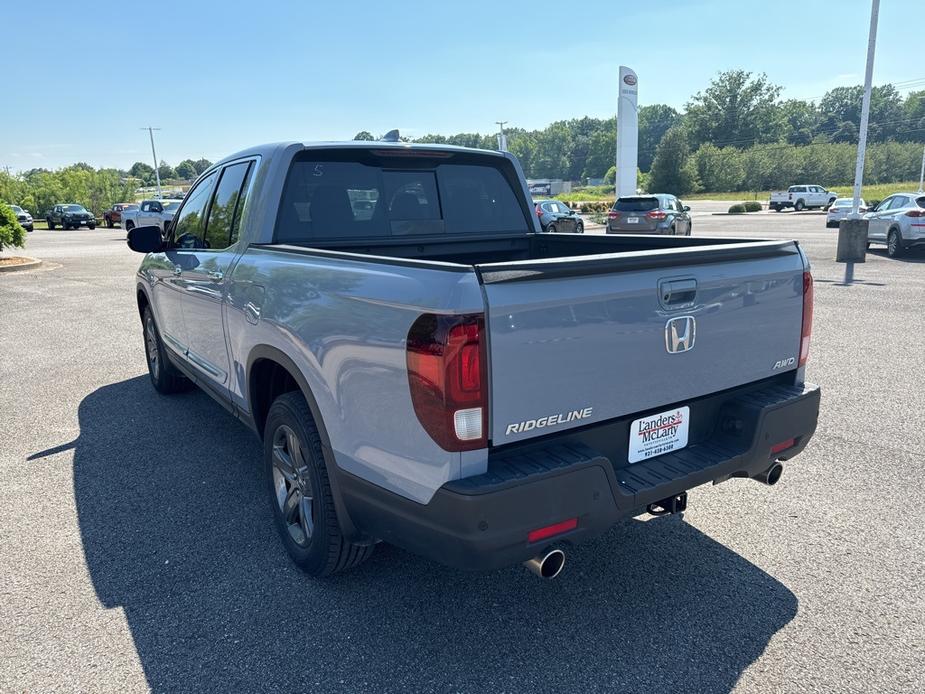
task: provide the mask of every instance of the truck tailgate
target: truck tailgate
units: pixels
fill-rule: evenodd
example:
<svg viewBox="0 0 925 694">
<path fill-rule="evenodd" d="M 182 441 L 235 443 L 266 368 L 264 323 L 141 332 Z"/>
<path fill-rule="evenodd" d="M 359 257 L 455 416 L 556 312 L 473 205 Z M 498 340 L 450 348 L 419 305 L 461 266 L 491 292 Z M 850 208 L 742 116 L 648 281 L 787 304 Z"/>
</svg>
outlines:
<svg viewBox="0 0 925 694">
<path fill-rule="evenodd" d="M 794 242 L 743 243 L 740 252 L 730 246 L 570 258 L 566 263 L 549 260 L 477 265 L 486 299 L 490 365 L 490 438 L 496 446 L 626 415 L 684 405 L 685 401 L 797 368 L 800 349 L 803 302 L 804 259 Z"/>
</svg>

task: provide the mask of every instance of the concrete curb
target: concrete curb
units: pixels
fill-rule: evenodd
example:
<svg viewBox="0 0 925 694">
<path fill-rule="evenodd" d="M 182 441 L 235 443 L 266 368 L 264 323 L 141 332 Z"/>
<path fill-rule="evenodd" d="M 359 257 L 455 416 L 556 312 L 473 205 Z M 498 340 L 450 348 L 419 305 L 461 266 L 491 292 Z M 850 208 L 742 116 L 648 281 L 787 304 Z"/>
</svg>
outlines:
<svg viewBox="0 0 925 694">
<path fill-rule="evenodd" d="M 42 260 L 25 256 L 11 256 L 14 257 L 21 257 L 26 258 L 28 262 L 10 265 L 0 265 L 0 273 L 20 271 L 34 269 L 42 264 Z"/>
</svg>

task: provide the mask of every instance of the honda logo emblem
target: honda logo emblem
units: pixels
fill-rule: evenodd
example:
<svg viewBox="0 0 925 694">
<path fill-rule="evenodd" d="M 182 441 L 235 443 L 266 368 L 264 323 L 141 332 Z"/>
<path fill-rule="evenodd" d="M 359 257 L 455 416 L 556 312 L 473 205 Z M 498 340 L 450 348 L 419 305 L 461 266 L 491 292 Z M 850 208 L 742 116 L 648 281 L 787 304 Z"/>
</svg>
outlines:
<svg viewBox="0 0 925 694">
<path fill-rule="evenodd" d="M 694 346 L 696 334 L 696 322 L 694 316 L 680 316 L 668 320 L 665 327 L 665 340 L 666 350 L 671 354 L 682 353 L 691 350 Z"/>
</svg>

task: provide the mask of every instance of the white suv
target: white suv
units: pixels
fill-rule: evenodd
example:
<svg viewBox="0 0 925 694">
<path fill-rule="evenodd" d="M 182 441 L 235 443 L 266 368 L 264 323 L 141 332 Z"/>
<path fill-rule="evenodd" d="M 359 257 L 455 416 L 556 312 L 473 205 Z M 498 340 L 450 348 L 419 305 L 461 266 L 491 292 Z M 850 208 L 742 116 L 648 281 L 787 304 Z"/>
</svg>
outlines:
<svg viewBox="0 0 925 694">
<path fill-rule="evenodd" d="M 883 200 L 864 217 L 869 220 L 868 233 L 868 241 L 872 243 L 886 243 L 888 255 L 893 258 L 902 255 L 907 248 L 925 245 L 925 191 L 914 193 L 896 193 Z"/>
</svg>

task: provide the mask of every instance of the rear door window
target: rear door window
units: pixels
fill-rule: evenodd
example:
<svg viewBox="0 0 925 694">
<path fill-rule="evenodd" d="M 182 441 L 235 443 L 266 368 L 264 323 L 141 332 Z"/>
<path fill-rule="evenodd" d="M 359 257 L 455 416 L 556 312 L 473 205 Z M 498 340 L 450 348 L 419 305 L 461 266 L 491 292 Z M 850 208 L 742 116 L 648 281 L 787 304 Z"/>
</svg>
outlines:
<svg viewBox="0 0 925 694">
<path fill-rule="evenodd" d="M 659 200 L 655 197 L 635 197 L 631 198 L 621 198 L 616 201 L 614 208 L 615 210 L 625 212 L 645 212 L 659 208 Z"/>
<path fill-rule="evenodd" d="M 237 239 L 237 228 L 243 203 L 244 188 L 247 180 L 251 162 L 242 162 L 225 167 L 223 171 L 210 208 L 208 222 L 204 238 L 204 247 L 218 250 L 226 248 L 233 244 Z"/>
</svg>

